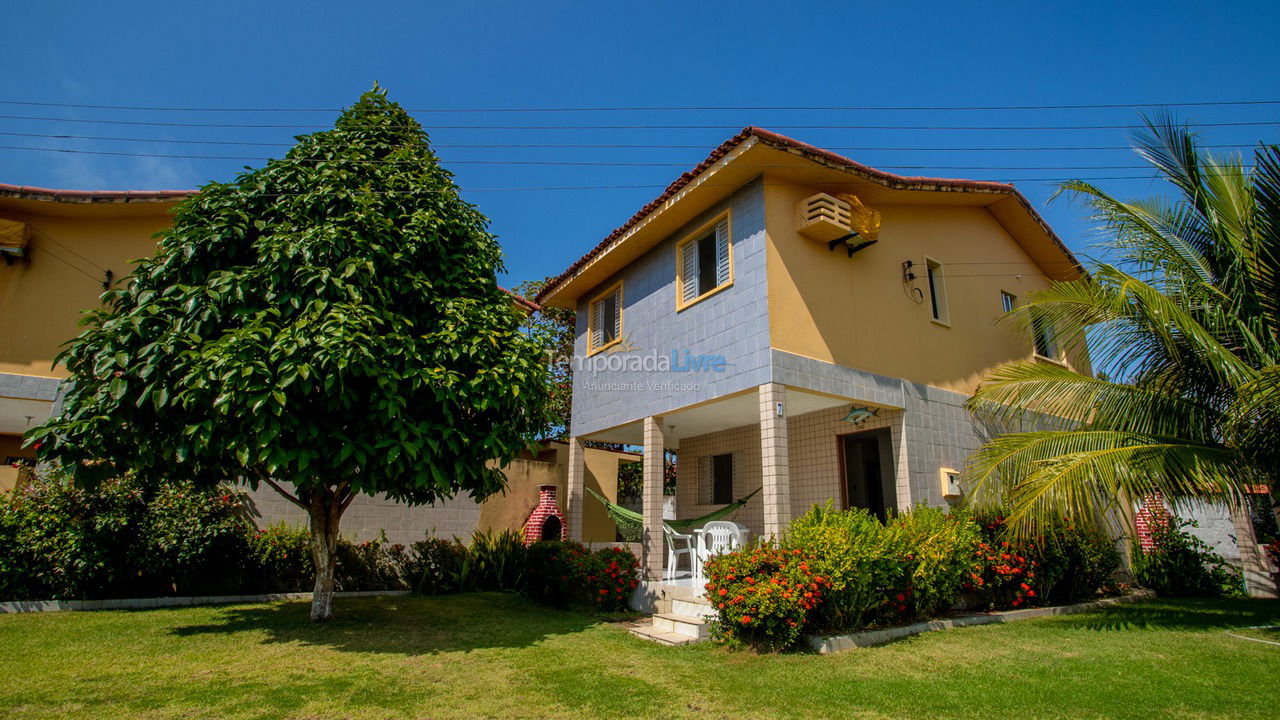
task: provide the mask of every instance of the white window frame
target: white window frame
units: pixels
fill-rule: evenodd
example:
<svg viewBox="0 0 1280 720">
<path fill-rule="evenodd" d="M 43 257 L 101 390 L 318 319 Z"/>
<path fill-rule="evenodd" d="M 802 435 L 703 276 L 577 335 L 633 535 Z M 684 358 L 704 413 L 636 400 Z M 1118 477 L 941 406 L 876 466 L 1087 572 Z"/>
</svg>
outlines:
<svg viewBox="0 0 1280 720">
<path fill-rule="evenodd" d="M 621 342 L 623 326 L 623 282 L 620 280 L 591 299 L 588 305 L 588 320 L 587 335 L 588 355 L 600 352 L 611 346 Z M 603 302 L 612 296 L 616 296 L 615 307 L 612 320 L 613 330 L 613 338 L 606 342 L 603 341 L 604 329 L 603 323 L 605 320 L 601 315 L 603 308 Z"/>
<path fill-rule="evenodd" d="M 1007 291 L 1001 290 L 1000 294 L 1002 311 L 1006 313 L 1011 312 L 1016 307 L 1017 299 L 1016 295 Z"/>
<path fill-rule="evenodd" d="M 676 280 L 675 287 L 677 312 L 681 311 L 732 286 L 734 279 L 732 220 L 731 211 L 726 211 L 687 235 L 677 243 L 675 256 L 676 264 Z M 699 276 L 698 257 L 698 242 L 708 237 L 709 233 L 715 233 L 717 262 L 715 286 L 699 294 L 697 285 Z"/>
</svg>

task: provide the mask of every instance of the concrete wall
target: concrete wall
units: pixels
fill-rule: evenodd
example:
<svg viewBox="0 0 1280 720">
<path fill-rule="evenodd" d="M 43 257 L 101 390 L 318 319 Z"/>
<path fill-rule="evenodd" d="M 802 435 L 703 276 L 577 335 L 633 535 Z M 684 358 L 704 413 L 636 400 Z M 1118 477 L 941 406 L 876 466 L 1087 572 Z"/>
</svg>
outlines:
<svg viewBox="0 0 1280 720">
<path fill-rule="evenodd" d="M 507 491 L 478 503 L 464 495 L 429 506 L 412 507 L 380 497 L 359 496 L 352 502 L 342 521 L 342 535 L 357 541 L 375 539 L 384 531 L 389 541 L 406 545 L 430 536 L 468 540 L 477 529 L 519 531 L 538 502 L 538 485 L 554 484 L 559 487 L 557 499 L 563 511 L 566 494 L 568 449 L 563 443 L 551 443 L 539 455 L 517 459 L 504 469 L 508 482 Z M 260 528 L 279 523 L 301 526 L 309 524 L 306 513 L 264 484 L 256 490 L 246 488 L 255 524 Z M 588 448 L 586 452 L 586 486 L 612 500 L 616 500 L 618 463 L 636 460 L 635 455 Z M 599 503 L 588 497 L 584 509 L 584 542 L 613 542 L 616 536 L 614 524 Z"/>
<path fill-rule="evenodd" d="M 573 434 L 581 436 L 650 415 L 756 386 L 768 380 L 769 356 L 764 247 L 764 187 L 759 178 L 733 193 L 728 199 L 709 208 L 644 255 L 582 297 L 578 305 L 576 355 L 587 356 L 588 303 L 599 292 L 623 280 L 622 336 L 635 350 L 622 355 L 640 355 L 653 351 L 664 357 L 675 351 L 724 356 L 730 365 L 723 373 L 662 373 L 622 371 L 574 372 Z M 729 288 L 676 312 L 676 244 L 728 209 L 731 214 L 731 248 L 735 279 Z M 626 386 L 618 389 L 592 390 L 592 382 Z M 652 383 L 670 382 L 691 387 L 646 387 Z"/>
<path fill-rule="evenodd" d="M 769 321 L 772 347 L 797 355 L 970 395 L 986 371 L 1007 361 L 1032 358 L 1031 339 L 992 322 L 1002 311 L 1001 290 L 1021 298 L 1050 284 L 1044 272 L 985 207 L 946 204 L 945 194 L 935 194 L 928 204 L 877 206 L 883 217 L 878 243 L 850 257 L 797 234 L 796 202 L 818 191 L 835 190 L 785 183 L 767 183 L 766 194 Z M 942 263 L 950 325 L 932 321 L 925 256 Z M 902 263 L 911 259 L 917 279 L 904 285 Z M 1069 358 L 1075 366 L 1088 370 L 1087 357 Z"/>
</svg>

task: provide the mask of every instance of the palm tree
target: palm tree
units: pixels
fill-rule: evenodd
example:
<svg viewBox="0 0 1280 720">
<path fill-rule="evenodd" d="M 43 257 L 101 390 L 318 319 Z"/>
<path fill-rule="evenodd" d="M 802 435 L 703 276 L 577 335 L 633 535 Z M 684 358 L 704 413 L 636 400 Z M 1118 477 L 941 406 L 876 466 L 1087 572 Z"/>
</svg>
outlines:
<svg viewBox="0 0 1280 720">
<path fill-rule="evenodd" d="M 1221 161 L 1199 151 L 1196 134 L 1166 117 L 1150 120 L 1135 138 L 1136 149 L 1177 191 L 1176 200 L 1152 199 L 1124 202 L 1088 182 L 1071 181 L 1058 190 L 1083 201 L 1105 233 L 1106 262 L 1093 262 L 1083 278 L 1051 285 L 1005 317 L 1026 331 L 1054 329 L 1061 345 L 1083 349 L 1086 337 L 1097 376 L 1051 364 L 1023 360 L 992 371 L 968 406 L 995 433 L 972 457 L 966 470 L 975 506 L 1005 505 L 1015 532 L 1025 533 L 1052 517 L 1066 516 L 1097 527 L 1112 508 L 1158 492 L 1178 506 L 1195 499 L 1236 504 L 1249 486 L 1268 486 L 1274 510 L 1280 516 L 1280 231 L 1280 147 L 1258 146 L 1251 170 L 1236 156 Z"/>
</svg>

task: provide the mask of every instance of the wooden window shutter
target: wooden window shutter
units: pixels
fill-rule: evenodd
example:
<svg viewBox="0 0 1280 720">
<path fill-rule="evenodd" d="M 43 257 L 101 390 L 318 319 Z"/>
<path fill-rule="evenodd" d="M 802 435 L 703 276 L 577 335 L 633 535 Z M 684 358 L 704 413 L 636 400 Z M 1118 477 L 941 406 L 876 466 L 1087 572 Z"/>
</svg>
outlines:
<svg viewBox="0 0 1280 720">
<path fill-rule="evenodd" d="M 716 260 L 717 264 L 716 277 L 716 287 L 722 286 L 730 281 L 730 244 L 728 219 L 719 222 L 716 227 Z"/>
<path fill-rule="evenodd" d="M 681 296 L 683 302 L 688 302 L 697 297 L 698 263 L 697 242 L 688 242 L 681 248 L 682 256 L 681 260 L 682 266 L 682 283 Z"/>
</svg>

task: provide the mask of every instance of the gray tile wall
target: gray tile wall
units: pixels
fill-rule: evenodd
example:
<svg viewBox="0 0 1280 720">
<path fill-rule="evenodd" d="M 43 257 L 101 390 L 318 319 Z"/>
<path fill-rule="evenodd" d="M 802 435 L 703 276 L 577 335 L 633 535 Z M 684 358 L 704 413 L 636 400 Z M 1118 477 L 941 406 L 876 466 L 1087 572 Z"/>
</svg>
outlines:
<svg viewBox="0 0 1280 720">
<path fill-rule="evenodd" d="M 6 397 L 31 400 L 55 401 L 61 379 L 8 373 L 0 373 L 0 397 Z"/>
<path fill-rule="evenodd" d="M 619 371 L 574 372 L 573 435 L 587 434 L 768 382 L 771 373 L 765 265 L 764 194 L 763 180 L 757 178 L 702 214 L 582 299 L 578 307 L 576 355 L 587 357 L 588 300 L 621 278 L 623 282 L 623 336 L 636 350 L 622 355 L 642 355 L 651 351 L 667 357 L 672 351 L 724 356 L 730 365 L 724 372 L 666 373 Z M 728 206 L 732 214 L 731 243 L 734 267 L 734 284 L 726 290 L 676 313 L 676 242 L 723 212 Z M 592 389 L 588 384 L 605 384 L 604 389 Z"/>
</svg>

